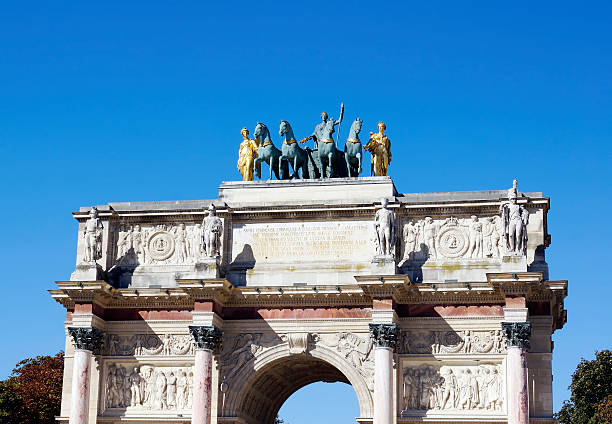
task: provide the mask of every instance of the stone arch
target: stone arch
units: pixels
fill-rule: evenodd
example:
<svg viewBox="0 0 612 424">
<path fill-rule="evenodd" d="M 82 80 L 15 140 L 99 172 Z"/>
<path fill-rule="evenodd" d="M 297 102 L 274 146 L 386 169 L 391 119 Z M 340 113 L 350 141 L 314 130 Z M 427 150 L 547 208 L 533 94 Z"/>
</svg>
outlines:
<svg viewBox="0 0 612 424">
<path fill-rule="evenodd" d="M 371 417 L 373 413 L 373 397 L 366 381 L 359 372 L 348 360 L 333 349 L 319 344 L 309 344 L 306 352 L 298 354 L 290 353 L 288 344 L 284 343 L 266 350 L 243 366 L 239 373 L 230 382 L 223 407 L 223 417 L 236 417 L 249 424 L 271 424 L 285 401 L 300 388 L 315 382 L 343 382 L 352 386 L 358 399 L 361 417 Z"/>
</svg>

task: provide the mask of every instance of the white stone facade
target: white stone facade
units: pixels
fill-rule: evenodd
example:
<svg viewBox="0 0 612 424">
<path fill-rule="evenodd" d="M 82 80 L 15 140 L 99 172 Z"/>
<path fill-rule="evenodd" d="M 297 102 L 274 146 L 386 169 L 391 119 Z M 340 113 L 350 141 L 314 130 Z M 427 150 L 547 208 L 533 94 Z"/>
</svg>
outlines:
<svg viewBox="0 0 612 424">
<path fill-rule="evenodd" d="M 84 238 L 78 237 L 77 269 L 71 281 L 61 281 L 50 294 L 67 308 L 64 389 L 60 423 L 271 423 L 285 400 L 299 388 L 316 381 L 342 381 L 354 387 L 360 406 L 359 422 L 379 424 L 423 422 L 515 422 L 552 423 L 552 333 L 566 322 L 563 301 L 567 291 L 567 281 L 549 281 L 544 252 L 550 241 L 546 221 L 550 201 L 540 193 L 519 193 L 517 201 L 529 214 L 525 255 L 508 254 L 499 208 L 507 201 L 507 190 L 454 193 L 399 194 L 388 176 L 329 180 L 222 183 L 218 199 L 200 201 L 123 203 L 97 206 L 102 246 L 92 273 L 90 261 L 86 263 Z M 219 256 L 207 257 L 202 246 L 202 221 L 213 203 L 221 223 Z M 392 243 L 382 256 L 377 248 L 376 212 L 381 209 L 381 200 L 386 198 Z M 524 353 L 526 360 L 524 371 L 508 360 L 510 347 Z M 87 378 L 87 399 L 72 395 L 85 374 Z M 75 213 L 82 234 L 90 207 Z M 74 398 L 87 403 L 86 416 L 77 417 Z M 525 388 L 525 396 L 518 398 L 507 391 L 514 383 Z M 74 340 L 90 364 L 76 363 Z M 72 334 L 74 328 L 96 329 L 102 332 Z"/>
</svg>

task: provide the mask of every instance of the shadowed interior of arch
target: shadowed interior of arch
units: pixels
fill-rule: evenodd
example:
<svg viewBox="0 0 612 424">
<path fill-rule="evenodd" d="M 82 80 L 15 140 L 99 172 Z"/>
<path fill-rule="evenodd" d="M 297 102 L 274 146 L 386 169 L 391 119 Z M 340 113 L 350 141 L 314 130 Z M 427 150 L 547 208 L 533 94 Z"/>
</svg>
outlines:
<svg viewBox="0 0 612 424">
<path fill-rule="evenodd" d="M 295 355 L 279 359 L 257 371 L 249 380 L 247 384 L 243 389 L 243 395 L 237 409 L 240 417 L 250 424 L 272 424 L 281 407 L 290 396 L 300 389 L 312 383 L 319 382 L 333 383 L 337 381 L 351 385 L 345 375 L 332 365 L 318 358 L 303 354 Z M 306 406 L 305 413 L 311 406 Z"/>
</svg>

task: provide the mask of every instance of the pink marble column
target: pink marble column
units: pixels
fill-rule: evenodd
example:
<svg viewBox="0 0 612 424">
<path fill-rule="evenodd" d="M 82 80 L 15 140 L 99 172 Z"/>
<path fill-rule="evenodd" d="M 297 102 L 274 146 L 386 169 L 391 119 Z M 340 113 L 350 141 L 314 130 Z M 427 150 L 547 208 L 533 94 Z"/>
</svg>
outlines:
<svg viewBox="0 0 612 424">
<path fill-rule="evenodd" d="M 77 349 L 74 353 L 73 364 L 72 390 L 71 397 L 71 408 L 69 424 L 87 424 L 89 412 L 89 394 L 90 372 L 91 352 L 86 350 L 81 350 Z"/>
<path fill-rule="evenodd" d="M 393 354 L 397 339 L 398 328 L 396 324 L 370 324 L 370 332 L 375 345 L 374 360 L 375 369 L 374 378 L 374 405 L 373 424 L 393 424 Z"/>
<path fill-rule="evenodd" d="M 374 411 L 373 424 L 391 424 L 393 421 L 393 393 L 392 386 L 393 348 L 375 347 L 375 364 L 374 387 Z"/>
<path fill-rule="evenodd" d="M 92 353 L 101 343 L 102 339 L 102 333 L 95 328 L 89 327 L 90 328 L 70 327 L 68 331 L 73 340 L 75 347 L 73 362 L 73 372 L 71 398 L 71 406 L 69 420 L 69 424 L 88 424 L 89 417 L 90 377 L 90 368 Z"/>
<path fill-rule="evenodd" d="M 529 345 L 529 340 L 531 333 L 531 324 L 528 322 L 503 322 L 502 327 L 506 339 L 507 349 L 507 357 L 506 361 L 507 369 L 507 381 L 508 397 L 507 401 L 508 419 L 508 424 L 529 424 L 529 418 L 528 387 L 527 374 L 527 363 L 526 356 Z"/>
<path fill-rule="evenodd" d="M 194 339 L 196 349 L 195 353 L 194 376 L 194 387 L 192 413 L 192 424 L 210 424 L 211 420 L 212 390 L 212 370 L 213 350 L 219 345 L 221 338 L 221 334 L 220 330 L 213 326 L 190 326 L 189 329 Z"/>
<path fill-rule="evenodd" d="M 197 349 L 195 352 L 194 383 L 193 403 L 192 412 L 192 424 L 209 424 L 211 420 L 211 406 L 212 384 L 212 351 L 208 349 Z"/>
</svg>

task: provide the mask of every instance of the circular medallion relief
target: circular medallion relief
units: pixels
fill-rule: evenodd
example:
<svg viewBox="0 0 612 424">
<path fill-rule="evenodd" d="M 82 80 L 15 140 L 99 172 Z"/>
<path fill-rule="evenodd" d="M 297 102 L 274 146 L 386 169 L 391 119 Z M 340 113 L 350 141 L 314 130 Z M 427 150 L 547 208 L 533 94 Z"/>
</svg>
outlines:
<svg viewBox="0 0 612 424">
<path fill-rule="evenodd" d="M 447 227 L 441 229 L 438 238 L 438 244 L 440 253 L 444 256 L 450 258 L 456 258 L 464 255 L 469 246 L 468 239 L 465 233 L 459 227 Z"/>
<path fill-rule="evenodd" d="M 148 242 L 148 249 L 150 257 L 154 260 L 158 261 L 162 261 L 167 259 L 173 255 L 174 251 L 174 239 L 169 233 L 165 232 L 157 232 L 151 236 Z"/>
</svg>

